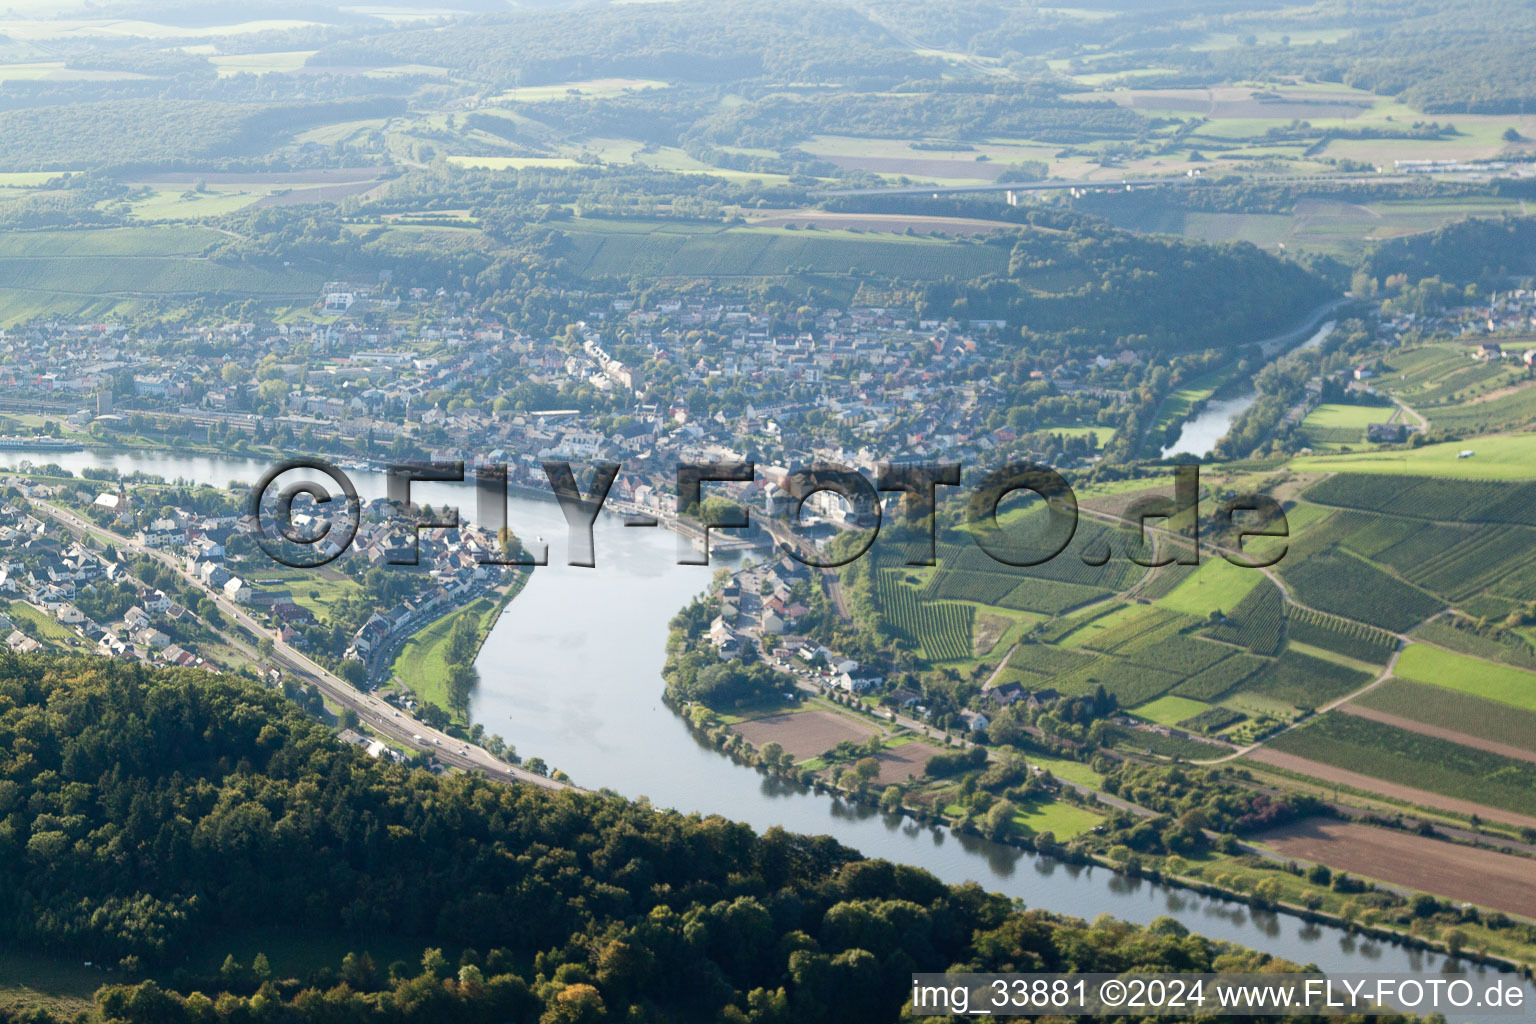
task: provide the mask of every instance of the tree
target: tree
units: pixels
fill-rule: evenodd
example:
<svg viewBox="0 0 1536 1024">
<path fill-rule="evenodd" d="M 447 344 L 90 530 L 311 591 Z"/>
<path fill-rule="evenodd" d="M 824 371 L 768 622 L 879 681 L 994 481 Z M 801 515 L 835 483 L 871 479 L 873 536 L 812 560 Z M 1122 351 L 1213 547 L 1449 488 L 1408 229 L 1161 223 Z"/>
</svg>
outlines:
<svg viewBox="0 0 1536 1024">
<path fill-rule="evenodd" d="M 366 680 L 366 669 L 362 662 L 350 658 L 342 661 L 336 670 L 336 674 L 345 681 L 358 689 L 362 689 Z"/>
<path fill-rule="evenodd" d="M 465 662 L 450 664 L 447 679 L 447 689 L 451 708 L 456 712 L 462 714 L 466 713 L 471 694 L 478 681 L 478 672 L 472 665 Z"/>
</svg>

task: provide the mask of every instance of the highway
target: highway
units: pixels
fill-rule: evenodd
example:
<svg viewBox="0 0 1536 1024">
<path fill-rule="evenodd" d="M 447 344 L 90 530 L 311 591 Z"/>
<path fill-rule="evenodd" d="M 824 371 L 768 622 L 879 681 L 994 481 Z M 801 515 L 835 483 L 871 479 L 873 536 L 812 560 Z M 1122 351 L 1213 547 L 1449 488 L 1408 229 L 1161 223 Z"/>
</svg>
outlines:
<svg viewBox="0 0 1536 1024">
<path fill-rule="evenodd" d="M 279 636 L 222 594 L 209 591 L 183 569 L 181 561 L 171 554 L 149 547 L 90 522 L 63 508 L 39 499 L 29 499 L 33 507 L 43 511 L 76 534 L 93 533 L 111 542 L 121 551 L 149 556 L 167 565 L 182 578 L 207 593 L 220 612 L 255 635 L 269 639 L 274 645 L 273 661 L 281 662 L 296 676 L 314 684 L 332 704 L 354 710 L 371 731 L 394 740 L 407 749 L 429 751 L 440 763 L 464 771 L 473 771 L 501 781 L 513 780 L 552 790 L 576 788 L 569 784 L 553 780 L 500 760 L 483 748 L 434 729 L 374 695 L 359 691 L 303 653 L 284 643 Z M 239 642 L 225 634 L 230 643 Z"/>
<path fill-rule="evenodd" d="M 963 185 L 915 185 L 813 190 L 807 194 L 814 198 L 857 197 L 895 195 L 940 195 L 1004 191 L 1021 192 L 1052 191 L 1079 189 L 1132 188 L 1166 186 L 1189 186 L 1212 180 L 1201 176 L 1181 176 L 1081 179 L 1047 179 L 1019 182 L 991 182 Z M 1238 183 L 1251 184 L 1274 182 L 1297 183 L 1324 182 L 1345 182 L 1398 183 L 1425 176 L 1364 172 L 1327 175 L 1276 175 L 1241 177 Z M 1235 176 L 1223 175 L 1223 179 Z"/>
</svg>

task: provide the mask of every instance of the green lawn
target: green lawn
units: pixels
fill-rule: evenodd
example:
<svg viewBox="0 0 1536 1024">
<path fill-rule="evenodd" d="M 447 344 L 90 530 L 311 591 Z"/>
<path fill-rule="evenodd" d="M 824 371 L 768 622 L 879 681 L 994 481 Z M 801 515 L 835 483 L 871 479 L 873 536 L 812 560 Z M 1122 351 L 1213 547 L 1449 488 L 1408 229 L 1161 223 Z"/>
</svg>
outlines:
<svg viewBox="0 0 1536 1024">
<path fill-rule="evenodd" d="M 1339 472 L 1433 476 L 1461 479 L 1506 480 L 1536 479 L 1536 432 L 1482 437 L 1471 440 L 1428 445 L 1415 449 L 1303 457 L 1295 459 L 1290 464 L 1294 470 L 1306 472 Z M 1474 452 L 1469 458 L 1458 457 L 1464 451 Z"/>
<path fill-rule="evenodd" d="M 1097 789 L 1103 782 L 1103 776 L 1096 772 L 1087 763 L 1042 755 L 1028 751 L 1023 754 L 1029 765 L 1050 771 L 1054 776 L 1070 782 Z"/>
<path fill-rule="evenodd" d="M 1103 821 L 1101 816 L 1076 805 L 1057 800 L 1054 800 L 1017 811 L 1014 820 L 1032 835 L 1047 831 L 1052 832 L 1058 840 L 1069 839 L 1089 830 Z"/>
<path fill-rule="evenodd" d="M 1531 672 L 1422 644 L 1412 644 L 1404 650 L 1395 667 L 1395 674 L 1401 677 L 1459 691 L 1536 712 L 1536 673 Z"/>
<path fill-rule="evenodd" d="M 1169 695 L 1157 699 L 1134 709 L 1132 713 L 1155 723 L 1168 726 L 1174 726 L 1209 709 L 1209 705 L 1203 702 L 1177 696 Z"/>
<path fill-rule="evenodd" d="M 1336 428 L 1354 428 L 1363 429 L 1371 424 L 1384 422 L 1390 418 L 1396 410 L 1395 406 L 1364 405 L 1325 403 L 1316 407 L 1303 421 L 1303 427 Z"/>
</svg>

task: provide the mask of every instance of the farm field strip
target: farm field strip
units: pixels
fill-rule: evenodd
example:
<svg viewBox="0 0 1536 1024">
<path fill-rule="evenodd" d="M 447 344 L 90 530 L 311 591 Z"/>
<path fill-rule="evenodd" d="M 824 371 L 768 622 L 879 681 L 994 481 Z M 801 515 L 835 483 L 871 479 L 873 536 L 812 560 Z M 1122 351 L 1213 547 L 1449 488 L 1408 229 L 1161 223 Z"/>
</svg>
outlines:
<svg viewBox="0 0 1536 1024">
<path fill-rule="evenodd" d="M 1405 785 L 1536 819 L 1536 762 L 1506 757 L 1350 714 L 1324 714 L 1269 741 L 1267 749 L 1291 754 L 1391 783 Z"/>
<path fill-rule="evenodd" d="M 1506 757 L 1536 763 L 1536 752 L 1408 718 L 1366 706 L 1347 703 L 1338 707 L 1338 711 L 1404 730 L 1439 739 Z"/>
<path fill-rule="evenodd" d="M 1536 752 L 1536 713 L 1477 696 L 1403 678 L 1392 678 L 1353 699 L 1352 705 L 1444 729 L 1527 752 Z"/>
<path fill-rule="evenodd" d="M 879 731 L 872 725 L 865 725 L 828 711 L 814 709 L 792 713 L 772 715 L 735 724 L 729 727 L 758 749 L 770 741 L 777 742 L 798 760 L 814 759 L 844 740 L 862 742 Z"/>
<path fill-rule="evenodd" d="M 1505 665 L 1495 663 L 1425 644 L 1412 644 L 1403 651 L 1394 669 L 1396 676 L 1500 702 L 1528 711 L 1536 711 L 1536 673 Z"/>
<path fill-rule="evenodd" d="M 1353 822 L 1309 818 L 1254 837 L 1255 842 L 1284 856 L 1323 864 L 1360 876 L 1528 917 L 1536 917 L 1536 888 L 1530 884 L 1532 862 L 1526 858 L 1453 844 L 1403 831 L 1380 828 Z"/>
<path fill-rule="evenodd" d="M 1243 759 L 1313 778 L 1323 782 L 1383 796 L 1399 802 L 1444 811 L 1463 816 L 1478 815 L 1484 818 L 1521 827 L 1536 827 L 1536 817 L 1515 813 L 1401 784 L 1393 783 L 1371 776 L 1264 746 L 1248 752 Z"/>
</svg>

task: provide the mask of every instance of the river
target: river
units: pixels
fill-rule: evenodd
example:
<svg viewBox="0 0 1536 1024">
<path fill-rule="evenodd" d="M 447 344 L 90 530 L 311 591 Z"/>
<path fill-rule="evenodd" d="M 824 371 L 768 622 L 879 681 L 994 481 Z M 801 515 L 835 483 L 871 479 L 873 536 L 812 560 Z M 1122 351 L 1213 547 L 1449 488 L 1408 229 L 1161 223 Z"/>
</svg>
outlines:
<svg viewBox="0 0 1536 1024">
<path fill-rule="evenodd" d="M 1190 454 L 1201 457 L 1206 456 L 1221 438 L 1226 435 L 1237 418 L 1258 400 L 1257 392 L 1250 388 L 1239 395 L 1209 400 L 1200 412 L 1185 422 L 1177 439 L 1161 451 L 1161 458 L 1167 458 L 1181 454 Z M 1318 346 L 1335 327 L 1335 321 L 1329 320 L 1322 324 L 1300 345 L 1292 351 L 1302 351 Z"/>
<path fill-rule="evenodd" d="M 1442 972 L 1452 966 L 1445 957 L 1366 940 L 1337 929 L 1142 880 L 1125 878 L 1103 868 L 1070 865 L 984 840 L 924 826 L 804 789 L 740 765 L 696 739 L 660 700 L 667 623 L 674 613 L 708 585 L 714 568 L 676 565 L 679 539 L 664 530 L 626 528 L 618 517 L 601 516 L 594 530 L 596 565 L 592 570 L 565 566 L 566 525 L 554 502 L 516 496 L 509 500 L 509 525 L 524 539 L 540 536 L 549 542 L 551 566 L 539 568 L 493 629 L 476 661 L 482 680 L 471 709 L 473 719 L 515 745 L 523 756 L 540 756 L 587 788 L 608 788 L 659 807 L 742 820 L 760 831 L 777 824 L 801 833 L 828 834 L 868 855 L 923 867 L 950 884 L 971 880 L 1037 907 L 1090 919 L 1104 913 L 1142 924 L 1164 914 L 1175 918 L 1193 930 L 1334 972 Z M 74 470 L 106 466 L 219 485 L 256 479 L 266 466 L 251 460 L 189 456 L 171 452 L 86 452 L 32 456 Z M 475 507 L 472 485 L 421 484 L 420 500 L 459 505 L 467 517 Z M 366 497 L 383 494 L 383 474 L 352 473 L 358 491 Z M 25 455 L 6 452 L 0 464 L 16 466 Z M 1529 1001 L 1536 1001 L 1536 989 L 1527 984 Z"/>
</svg>

